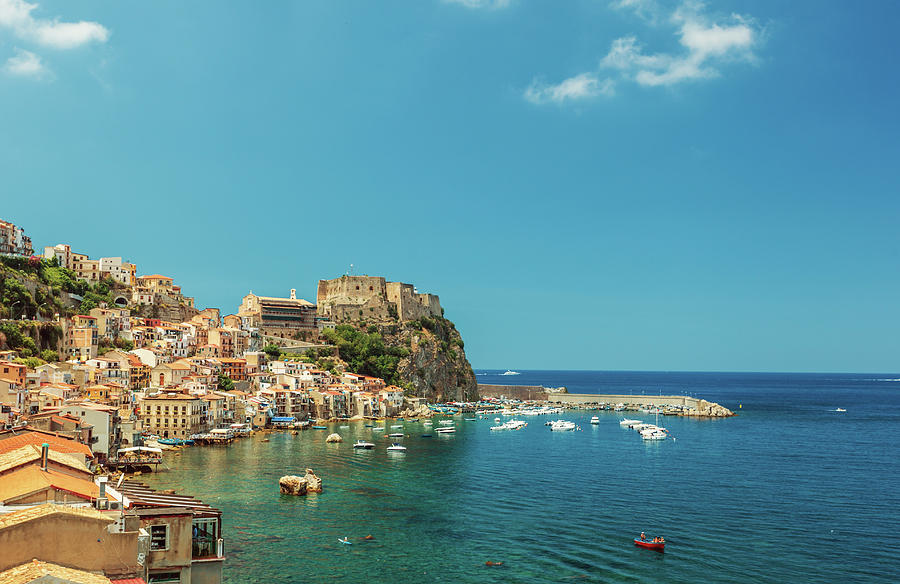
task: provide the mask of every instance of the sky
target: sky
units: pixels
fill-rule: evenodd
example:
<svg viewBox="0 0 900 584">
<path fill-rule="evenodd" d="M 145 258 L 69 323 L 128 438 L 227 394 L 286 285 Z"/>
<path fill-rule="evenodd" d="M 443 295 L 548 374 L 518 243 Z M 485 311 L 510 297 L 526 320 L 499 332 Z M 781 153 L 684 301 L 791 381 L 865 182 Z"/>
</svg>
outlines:
<svg viewBox="0 0 900 584">
<path fill-rule="evenodd" d="M 138 264 L 138 273 L 171 275 L 198 304 L 235 312 L 244 294 L 299 295 L 314 301 L 317 281 L 352 273 L 384 276 L 436 294 L 465 339 L 467 355 L 475 368 L 628 370 L 900 372 L 900 283 L 897 224 L 900 217 L 898 3 L 812 1 L 476 0 L 236 2 L 0 1 L 0 218 L 22 225 L 37 247 L 65 242 L 91 257 L 121 256 Z"/>
</svg>

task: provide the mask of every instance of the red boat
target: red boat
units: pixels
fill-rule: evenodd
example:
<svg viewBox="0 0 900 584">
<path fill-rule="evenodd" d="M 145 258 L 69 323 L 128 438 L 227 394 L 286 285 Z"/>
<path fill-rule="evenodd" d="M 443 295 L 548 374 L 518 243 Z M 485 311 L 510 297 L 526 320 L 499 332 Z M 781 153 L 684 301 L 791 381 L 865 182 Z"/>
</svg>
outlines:
<svg viewBox="0 0 900 584">
<path fill-rule="evenodd" d="M 634 544 L 637 546 L 662 552 L 664 552 L 665 542 L 654 542 L 647 540 L 636 539 L 634 539 Z"/>
</svg>

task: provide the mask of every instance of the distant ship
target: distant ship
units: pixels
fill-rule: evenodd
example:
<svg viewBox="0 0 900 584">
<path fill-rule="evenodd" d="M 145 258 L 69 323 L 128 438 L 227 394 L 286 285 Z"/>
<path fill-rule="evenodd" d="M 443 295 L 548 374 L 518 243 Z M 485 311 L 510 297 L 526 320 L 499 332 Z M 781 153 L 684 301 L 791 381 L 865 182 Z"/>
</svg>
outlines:
<svg viewBox="0 0 900 584">
<path fill-rule="evenodd" d="M 507 370 L 507 371 L 501 374 L 502 375 L 506 376 L 511 375 L 518 375 L 521 373 L 510 370 Z"/>
</svg>

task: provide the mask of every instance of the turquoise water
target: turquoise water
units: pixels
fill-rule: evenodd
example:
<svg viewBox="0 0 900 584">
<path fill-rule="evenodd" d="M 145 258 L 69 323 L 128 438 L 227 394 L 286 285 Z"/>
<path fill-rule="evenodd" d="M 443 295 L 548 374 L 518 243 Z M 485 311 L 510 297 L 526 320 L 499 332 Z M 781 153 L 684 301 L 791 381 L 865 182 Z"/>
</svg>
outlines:
<svg viewBox="0 0 900 584">
<path fill-rule="evenodd" d="M 740 411 L 739 418 L 712 420 L 660 417 L 675 439 L 645 444 L 634 431 L 621 428 L 615 413 L 600 413 L 600 425 L 589 425 L 590 412 L 572 412 L 559 416 L 579 423 L 583 431 L 556 433 L 544 426 L 545 417 L 529 417 L 524 431 L 491 433 L 492 418 L 470 422 L 457 418 L 455 435 L 422 438 L 422 423 L 402 421 L 407 453 L 387 453 L 391 441 L 360 422 L 330 425 L 328 431 L 258 435 L 226 447 L 193 447 L 167 459 L 171 470 L 142 478 L 152 485 L 190 493 L 225 511 L 226 582 L 364 582 L 386 578 L 392 582 L 645 582 L 894 582 L 900 572 L 900 538 L 894 533 L 900 523 L 900 450 L 893 438 L 900 426 L 900 387 L 892 376 L 846 376 L 587 372 L 527 372 L 515 377 L 481 373 L 481 382 L 562 385 L 579 392 L 695 393 Z M 279 495 L 279 476 L 302 473 L 309 466 L 324 480 L 325 492 L 301 498 Z M 642 531 L 666 536 L 665 554 L 635 548 L 630 540 Z M 377 443 L 374 451 L 352 449 L 357 437 Z M 331 430 L 344 435 L 342 445 L 323 442 Z M 350 546 L 337 543 L 345 535 L 355 544 Z M 504 562 L 501 567 L 486 567 L 485 561 Z"/>
</svg>

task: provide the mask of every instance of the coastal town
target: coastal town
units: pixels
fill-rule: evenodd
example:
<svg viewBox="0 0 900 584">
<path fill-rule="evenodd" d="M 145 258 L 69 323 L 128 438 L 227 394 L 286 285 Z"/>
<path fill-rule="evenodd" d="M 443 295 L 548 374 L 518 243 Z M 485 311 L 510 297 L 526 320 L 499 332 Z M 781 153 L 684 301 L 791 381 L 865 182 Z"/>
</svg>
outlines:
<svg viewBox="0 0 900 584">
<path fill-rule="evenodd" d="M 66 243 L 47 246 L 37 255 L 23 228 L 0 220 L 0 348 L 0 550 L 0 581 L 5 573 L 46 575 L 74 582 L 221 582 L 224 558 L 221 512 L 190 496 L 152 490 L 133 476 L 156 467 L 163 449 L 189 444 L 228 442 L 255 429 L 308 427 L 312 420 L 384 418 L 424 406 L 412 382 L 400 387 L 381 377 L 350 369 L 332 341 L 341 340 L 334 330 L 364 330 L 371 341 L 379 327 L 412 322 L 423 331 L 409 338 L 407 347 L 383 349 L 382 361 L 392 364 L 428 342 L 427 333 L 443 315 L 438 296 L 420 293 L 410 284 L 388 281 L 380 277 L 347 275 L 319 282 L 316 303 L 298 298 L 294 289 L 280 298 L 247 293 L 233 313 L 223 314 L 216 308 L 199 308 L 168 275 L 138 275 L 138 266 L 116 257 L 89 258 Z M 463 352 L 461 340 L 449 351 Z M 67 535 L 63 542 L 56 535 L 62 528 Z"/>
<path fill-rule="evenodd" d="M 580 410 L 640 411 L 673 416 L 728 417 L 732 411 L 688 396 L 569 394 L 565 388 L 476 384 L 458 332 L 445 318 L 437 295 L 420 293 L 410 284 L 351 274 L 318 282 L 316 303 L 298 297 L 295 288 L 280 298 L 247 293 L 230 314 L 215 308 L 199 308 L 168 275 L 138 275 L 137 265 L 112 256 L 92 259 L 64 243 L 48 246 L 38 255 L 21 227 L 0 220 L 0 550 L 0 582 L 7 575 L 25 583 L 46 576 L 69 582 L 218 584 L 222 581 L 226 550 L 221 511 L 188 494 L 155 489 L 140 481 L 142 475 L 165 467 L 166 450 L 176 455 L 186 446 L 225 445 L 256 433 L 322 430 L 355 420 L 388 438 L 403 438 L 402 425 L 375 425 L 377 420 L 395 418 L 432 427 L 430 416 L 470 415 L 466 420 L 559 413 L 562 408 Z M 308 468 L 305 476 L 284 476 L 277 486 L 284 495 L 321 491 L 321 480 Z M 666 440 L 665 429 L 645 423 L 641 437 Z M 546 422 L 552 431 L 581 430 L 573 421 Z M 434 433 L 445 436 L 456 431 L 451 420 L 442 419 Z M 523 429 L 527 422 L 512 419 L 489 430 Z M 332 432 L 324 442 L 342 442 L 342 436 Z M 354 448 L 373 448 L 373 442 L 358 441 Z M 395 443 L 387 449 L 402 452 L 407 448 Z"/>
</svg>

